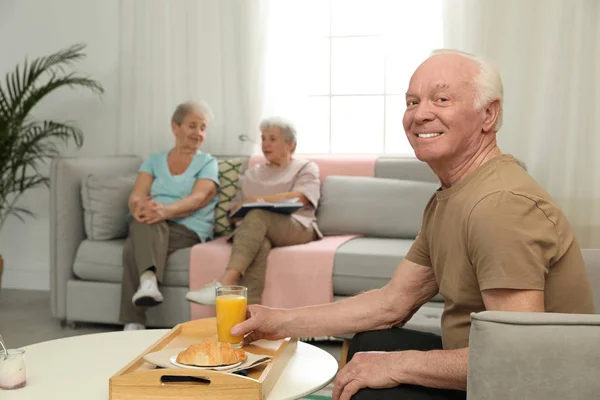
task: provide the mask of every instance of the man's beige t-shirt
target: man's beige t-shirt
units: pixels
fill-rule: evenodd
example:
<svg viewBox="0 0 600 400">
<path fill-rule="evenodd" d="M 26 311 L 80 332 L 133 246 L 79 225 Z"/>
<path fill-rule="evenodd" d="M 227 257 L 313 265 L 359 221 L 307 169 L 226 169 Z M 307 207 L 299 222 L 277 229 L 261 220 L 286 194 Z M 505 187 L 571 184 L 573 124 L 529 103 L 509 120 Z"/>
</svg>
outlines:
<svg viewBox="0 0 600 400">
<path fill-rule="evenodd" d="M 579 246 L 567 219 L 549 195 L 519 164 L 511 155 L 501 155 L 487 162 L 476 171 L 447 189 L 437 191 L 426 206 L 421 231 L 406 257 L 410 262 L 433 267 L 440 294 L 446 298 L 442 321 L 442 338 L 444 350 L 468 347 L 471 313 L 485 310 L 481 291 L 492 289 L 517 289 L 544 290 L 545 312 L 575 313 L 592 314 L 594 309 L 590 286 Z"/>
</svg>

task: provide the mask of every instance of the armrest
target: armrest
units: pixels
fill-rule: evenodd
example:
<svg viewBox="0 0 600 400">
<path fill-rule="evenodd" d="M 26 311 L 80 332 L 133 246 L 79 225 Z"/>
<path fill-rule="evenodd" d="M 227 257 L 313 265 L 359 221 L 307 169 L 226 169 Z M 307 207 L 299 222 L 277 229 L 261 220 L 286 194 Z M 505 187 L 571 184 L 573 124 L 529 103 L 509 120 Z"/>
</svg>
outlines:
<svg viewBox="0 0 600 400">
<path fill-rule="evenodd" d="M 594 299 L 595 309 L 596 313 L 600 313 L 600 295 L 597 293 L 600 289 L 600 249 L 582 249 L 582 253 L 588 276 L 592 290 L 592 292 Z"/>
<path fill-rule="evenodd" d="M 142 160 L 135 156 L 108 156 L 106 157 L 60 157 L 52 160 L 50 175 L 50 269 L 51 307 L 53 316 L 62 319 L 66 318 L 66 294 L 67 282 L 73 278 L 73 264 L 79 245 L 85 238 L 83 211 L 81 201 L 81 180 L 90 174 L 107 176 L 132 173 L 138 169 Z"/>
<path fill-rule="evenodd" d="M 580 400 L 596 398 L 600 392 L 600 381 L 597 370 L 600 363 L 600 354 L 598 347 L 600 332 L 600 315 L 544 313 L 529 313 L 487 311 L 471 315 L 472 322 L 470 333 L 467 392 L 470 399 L 482 400 L 489 399 L 522 399 L 535 400 L 560 399 Z"/>
</svg>

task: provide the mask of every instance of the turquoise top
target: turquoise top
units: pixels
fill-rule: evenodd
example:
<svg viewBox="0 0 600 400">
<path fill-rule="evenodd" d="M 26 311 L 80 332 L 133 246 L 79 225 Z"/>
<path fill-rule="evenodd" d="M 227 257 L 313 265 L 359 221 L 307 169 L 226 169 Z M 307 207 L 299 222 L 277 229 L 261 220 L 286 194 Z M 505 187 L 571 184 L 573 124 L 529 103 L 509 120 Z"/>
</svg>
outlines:
<svg viewBox="0 0 600 400">
<path fill-rule="evenodd" d="M 172 204 L 190 195 L 197 180 L 206 179 L 213 181 L 219 186 L 218 171 L 218 162 L 214 157 L 206 153 L 198 152 L 194 157 L 185 172 L 180 175 L 172 175 L 169 169 L 167 160 L 168 152 L 159 152 L 153 154 L 141 164 L 139 171 L 151 174 L 154 178 L 151 188 L 150 193 L 154 201 L 166 205 Z M 213 239 L 214 225 L 214 211 L 219 197 L 215 194 L 209 204 L 195 211 L 187 217 L 173 218 L 171 220 L 184 226 L 196 233 L 202 242 Z"/>
</svg>

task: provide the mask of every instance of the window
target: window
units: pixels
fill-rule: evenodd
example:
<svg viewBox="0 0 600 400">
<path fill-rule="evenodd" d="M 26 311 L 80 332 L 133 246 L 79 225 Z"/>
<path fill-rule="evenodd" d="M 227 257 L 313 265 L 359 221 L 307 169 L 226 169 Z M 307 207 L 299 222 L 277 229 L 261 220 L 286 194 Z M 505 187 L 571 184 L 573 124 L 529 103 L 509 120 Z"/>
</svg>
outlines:
<svg viewBox="0 0 600 400">
<path fill-rule="evenodd" d="M 402 127 L 402 118 L 405 107 L 404 95 L 412 72 L 434 49 L 442 47 L 442 0 L 407 2 L 401 0 L 274 0 L 271 5 L 267 42 L 265 104 L 264 110 L 268 114 L 277 114 L 290 118 L 298 128 L 298 154 L 413 154 Z"/>
</svg>

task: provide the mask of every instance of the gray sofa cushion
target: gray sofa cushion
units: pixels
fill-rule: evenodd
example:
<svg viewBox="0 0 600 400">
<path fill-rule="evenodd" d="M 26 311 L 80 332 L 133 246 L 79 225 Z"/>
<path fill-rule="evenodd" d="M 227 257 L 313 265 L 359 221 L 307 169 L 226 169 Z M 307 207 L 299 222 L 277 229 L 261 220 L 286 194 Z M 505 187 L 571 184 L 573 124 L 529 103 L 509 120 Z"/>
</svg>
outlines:
<svg viewBox="0 0 600 400">
<path fill-rule="evenodd" d="M 430 182 L 439 184 L 439 179 L 433 172 L 429 166 L 424 162 L 412 157 L 406 157 L 385 156 L 377 158 L 375 166 L 375 177 L 382 178 Z"/>
<path fill-rule="evenodd" d="M 437 335 L 441 336 L 441 320 L 443 312 L 443 306 L 439 303 L 434 303 L 430 302 L 422 306 L 411 318 L 404 326 L 404 328 L 433 333 Z"/>
<path fill-rule="evenodd" d="M 86 235 L 89 240 L 108 240 L 122 238 L 127 235 L 128 198 L 134 185 L 136 178 L 135 174 L 109 177 L 90 174 L 82 180 L 81 187 L 82 202 L 84 213 L 84 222 Z"/>
<path fill-rule="evenodd" d="M 387 284 L 392 277 L 398 265 L 412 245 L 414 240 L 381 238 L 356 238 L 345 243 L 338 248 L 335 253 L 333 273 L 333 288 L 335 296 L 352 296 L 368 290 L 382 287 Z M 437 303 L 436 307 L 443 307 L 444 297 L 438 294 L 428 304 Z"/>
<path fill-rule="evenodd" d="M 433 183 L 379 178 L 330 176 L 324 179 L 321 190 L 321 199 L 317 214 L 317 223 L 324 235 L 354 234 L 361 234 L 366 236 L 413 239 L 419 232 L 425 205 L 439 186 Z"/>
<path fill-rule="evenodd" d="M 337 249 L 334 257 L 333 280 L 333 288 L 336 295 L 352 296 L 364 291 L 382 287 L 389 282 L 397 266 L 411 247 L 414 240 L 381 238 L 356 238 L 345 243 Z"/>
<path fill-rule="evenodd" d="M 120 240 L 100 241 L 84 240 L 80 245 L 74 263 L 73 269 L 76 276 L 81 279 L 93 281 L 122 283 L 123 266 L 122 268 L 122 253 L 125 240 Z M 176 251 L 168 258 L 164 276 L 163 284 L 167 286 L 189 286 L 189 271 L 190 247 Z"/>
</svg>

